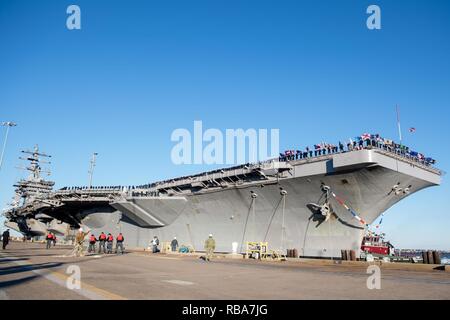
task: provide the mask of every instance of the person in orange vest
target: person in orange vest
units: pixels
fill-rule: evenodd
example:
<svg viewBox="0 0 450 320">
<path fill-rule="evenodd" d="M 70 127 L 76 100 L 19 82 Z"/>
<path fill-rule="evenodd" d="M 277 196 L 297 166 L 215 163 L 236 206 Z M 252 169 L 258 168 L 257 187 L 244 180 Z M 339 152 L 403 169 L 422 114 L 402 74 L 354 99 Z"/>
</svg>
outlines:
<svg viewBox="0 0 450 320">
<path fill-rule="evenodd" d="M 89 246 L 88 251 L 89 253 L 94 252 L 95 252 L 96 248 L 96 244 L 97 240 L 94 234 L 91 234 L 90 238 L 89 239 Z"/>
<path fill-rule="evenodd" d="M 113 252 L 113 246 L 114 238 L 111 233 L 109 233 L 107 239 L 107 254 L 112 254 Z"/>
<path fill-rule="evenodd" d="M 124 238 L 121 232 L 117 237 L 116 240 L 116 254 L 118 254 L 120 248 L 120 253 L 123 254 L 124 254 L 124 245 L 123 247 Z"/>
<path fill-rule="evenodd" d="M 56 246 L 57 238 L 55 234 L 56 233 L 52 233 L 52 238 L 53 236 L 52 240 L 53 242 L 53 246 Z"/>
<path fill-rule="evenodd" d="M 53 237 L 52 233 L 49 232 L 46 237 L 46 248 L 48 251 L 51 247 L 52 241 L 53 241 Z"/>
<path fill-rule="evenodd" d="M 106 235 L 102 232 L 99 237 L 99 249 L 98 253 L 101 254 L 103 250 L 103 253 L 106 253 L 106 249 L 105 244 L 107 239 Z"/>
</svg>

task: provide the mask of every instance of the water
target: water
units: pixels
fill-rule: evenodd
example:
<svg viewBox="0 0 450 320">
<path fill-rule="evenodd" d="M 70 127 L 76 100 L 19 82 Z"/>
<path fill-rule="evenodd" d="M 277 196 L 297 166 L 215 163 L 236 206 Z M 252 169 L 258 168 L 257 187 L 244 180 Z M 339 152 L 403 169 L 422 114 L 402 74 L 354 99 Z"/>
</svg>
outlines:
<svg viewBox="0 0 450 320">
<path fill-rule="evenodd" d="M 416 257 L 418 258 L 422 258 L 422 252 L 418 251 L 416 252 L 402 252 L 402 256 L 408 258 L 412 258 Z M 445 252 L 447 253 L 440 253 L 441 260 L 441 264 L 450 265 L 450 252 Z"/>
<path fill-rule="evenodd" d="M 443 264 L 450 265 L 450 253 L 442 253 L 441 256 L 441 263 Z"/>
</svg>

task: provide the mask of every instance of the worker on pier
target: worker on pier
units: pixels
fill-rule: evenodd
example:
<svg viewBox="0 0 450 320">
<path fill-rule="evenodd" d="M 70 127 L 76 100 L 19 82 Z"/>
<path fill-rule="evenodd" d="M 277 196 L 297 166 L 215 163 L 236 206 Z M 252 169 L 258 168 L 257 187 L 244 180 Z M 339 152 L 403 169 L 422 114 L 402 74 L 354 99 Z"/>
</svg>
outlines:
<svg viewBox="0 0 450 320">
<path fill-rule="evenodd" d="M 98 253 L 101 254 L 103 250 L 103 253 L 106 253 L 106 246 L 105 246 L 107 238 L 103 231 L 99 237 L 99 249 Z"/>
<path fill-rule="evenodd" d="M 57 238 L 55 234 L 56 233 L 52 233 L 52 238 L 53 246 L 56 246 Z"/>
<path fill-rule="evenodd" d="M 74 253 L 76 257 L 80 257 L 84 256 L 84 247 L 83 249 L 85 237 L 89 234 L 90 231 L 86 232 L 85 233 L 81 227 L 79 230 L 79 231 L 76 236 L 76 240 L 74 249 Z"/>
<path fill-rule="evenodd" d="M 51 247 L 51 245 L 53 241 L 53 236 L 51 232 L 49 232 L 46 237 L 46 248 L 48 251 Z"/>
<path fill-rule="evenodd" d="M 96 248 L 96 244 L 97 240 L 94 234 L 91 234 L 90 238 L 89 239 L 89 245 L 88 252 L 90 253 L 94 252 L 95 253 Z"/>
<path fill-rule="evenodd" d="M 214 251 L 216 247 L 216 244 L 212 234 L 210 234 L 208 239 L 205 241 L 206 261 L 211 261 L 212 256 L 213 258 Z"/>
<path fill-rule="evenodd" d="M 124 240 L 124 237 L 122 233 L 121 233 L 117 236 L 116 241 L 116 254 L 118 254 L 120 248 L 120 253 L 123 254 L 124 254 L 124 248 L 123 244 Z"/>
<path fill-rule="evenodd" d="M 152 242 L 152 252 L 154 253 L 158 253 L 159 240 L 157 236 L 153 236 L 155 237 L 153 238 L 151 244 Z"/>
<path fill-rule="evenodd" d="M 176 237 L 175 236 L 171 243 L 171 246 L 172 252 L 176 252 L 179 245 Z"/>
<path fill-rule="evenodd" d="M 3 250 L 6 250 L 7 245 L 8 247 L 10 236 L 9 229 L 8 229 L 2 234 Z"/>
<path fill-rule="evenodd" d="M 113 246 L 114 238 L 111 233 L 109 233 L 107 239 L 107 254 L 112 254 L 113 252 Z"/>
<path fill-rule="evenodd" d="M 151 241 L 152 247 L 152 251 L 153 253 L 157 253 L 159 252 L 158 248 L 159 244 L 159 240 L 157 236 L 154 236 L 153 240 Z"/>
</svg>

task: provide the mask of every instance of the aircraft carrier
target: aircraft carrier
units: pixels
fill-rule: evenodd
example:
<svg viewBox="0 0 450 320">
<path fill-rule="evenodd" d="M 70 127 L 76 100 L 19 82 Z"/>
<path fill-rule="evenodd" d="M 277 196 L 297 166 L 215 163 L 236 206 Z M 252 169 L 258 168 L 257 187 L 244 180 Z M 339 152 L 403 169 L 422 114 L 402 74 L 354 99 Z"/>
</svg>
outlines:
<svg viewBox="0 0 450 320">
<path fill-rule="evenodd" d="M 422 158 L 392 147 L 369 140 L 366 144 L 346 150 L 332 150 L 311 154 L 281 155 L 280 158 L 253 164 L 247 164 L 140 186 L 86 187 L 67 187 L 53 191 L 53 183 L 40 177 L 40 163 L 47 155 L 40 153 L 37 147 L 34 151 L 25 151 L 31 164 L 27 169 L 32 173 L 29 178 L 18 183 L 14 203 L 4 213 L 7 219 L 6 225 L 29 237 L 43 235 L 49 230 L 61 234 L 83 226 L 89 227 L 95 235 L 104 232 L 116 235 L 121 231 L 124 235 L 127 248 L 147 248 L 152 237 L 157 236 L 162 241 L 171 241 L 175 236 L 181 245 L 191 246 L 197 251 L 202 251 L 205 239 L 212 233 L 216 240 L 218 252 L 231 252 L 234 245 L 238 252 L 243 252 L 247 241 L 266 241 L 272 249 L 283 250 L 296 248 L 302 257 L 341 257 L 341 250 L 355 250 L 359 256 L 362 239 L 369 226 L 387 210 L 398 202 L 425 188 L 440 185 L 443 173 Z"/>
</svg>

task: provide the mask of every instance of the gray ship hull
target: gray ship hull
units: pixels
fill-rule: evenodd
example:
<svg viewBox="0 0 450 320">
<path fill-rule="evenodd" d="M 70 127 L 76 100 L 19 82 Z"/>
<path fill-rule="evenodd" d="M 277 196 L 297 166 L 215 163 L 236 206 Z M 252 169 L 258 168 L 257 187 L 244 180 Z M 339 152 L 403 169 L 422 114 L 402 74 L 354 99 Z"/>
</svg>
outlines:
<svg viewBox="0 0 450 320">
<path fill-rule="evenodd" d="M 127 248 L 147 248 L 152 237 L 157 235 L 161 242 L 169 242 L 176 236 L 180 244 L 193 246 L 197 251 L 202 251 L 205 240 L 211 232 L 216 240 L 218 252 L 231 252 L 233 243 L 238 243 L 239 251 L 244 252 L 246 241 L 268 241 L 270 249 L 283 250 L 296 248 L 301 256 L 320 257 L 340 257 L 342 250 L 354 250 L 359 253 L 365 228 L 352 214 L 331 196 L 330 203 L 335 213 L 327 221 L 323 221 L 308 208 L 309 204 L 319 202 L 323 196 L 321 186 L 325 184 L 361 217 L 366 223 L 371 224 L 383 213 L 398 202 L 412 194 L 428 187 L 440 184 L 440 174 L 379 151 L 371 150 L 363 150 L 324 157 L 311 161 L 305 160 L 288 162 L 291 169 L 275 179 L 264 181 L 256 181 L 237 186 L 225 188 L 209 188 L 193 193 L 154 197 L 126 197 L 111 204 L 117 212 L 97 213 L 101 224 L 93 218 L 88 224 L 95 226 L 93 233 L 107 232 L 124 234 Z M 392 192 L 395 185 L 407 190 L 398 193 Z M 280 187 L 288 193 L 285 197 L 280 194 Z M 257 199 L 252 199 L 252 191 L 257 195 Z"/>
<path fill-rule="evenodd" d="M 5 226 L 11 229 L 21 233 L 27 236 L 28 237 L 38 237 L 45 236 L 47 233 L 47 228 L 46 224 L 39 221 L 35 219 L 21 219 L 20 222 L 15 222 L 7 221 L 5 222 Z"/>
</svg>

